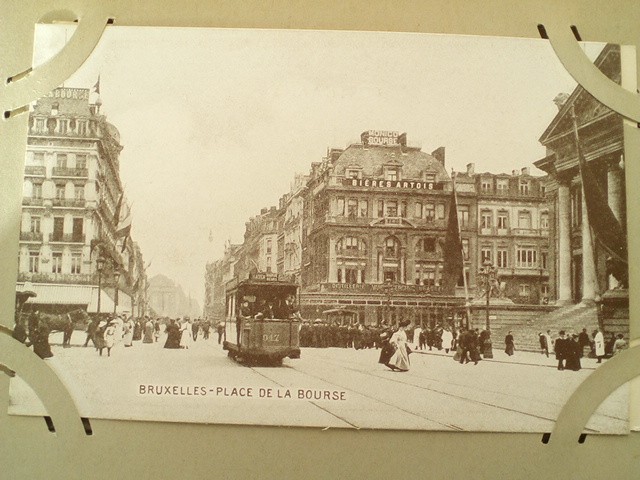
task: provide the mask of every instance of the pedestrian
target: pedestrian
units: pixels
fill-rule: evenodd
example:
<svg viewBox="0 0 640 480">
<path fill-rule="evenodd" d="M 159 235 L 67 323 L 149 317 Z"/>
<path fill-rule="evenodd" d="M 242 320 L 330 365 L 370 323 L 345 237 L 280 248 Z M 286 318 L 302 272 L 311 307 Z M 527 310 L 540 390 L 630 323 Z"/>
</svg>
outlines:
<svg viewBox="0 0 640 480">
<path fill-rule="evenodd" d="M 559 331 L 559 337 L 555 341 L 555 346 L 554 348 L 557 361 L 558 359 L 558 363 L 557 370 L 565 370 L 565 364 L 566 356 L 568 348 L 567 340 L 565 337 L 565 332 L 566 331 L 563 330 Z"/>
<path fill-rule="evenodd" d="M 400 322 L 398 329 L 391 337 L 389 341 L 395 350 L 390 360 L 389 360 L 388 365 L 392 370 L 405 372 L 409 370 L 410 364 L 409 356 L 410 350 L 408 350 L 406 329 L 411 324 L 407 320 Z"/>
<path fill-rule="evenodd" d="M 414 348 L 418 349 L 422 349 L 421 345 L 421 341 L 420 338 L 422 333 L 422 329 L 420 324 L 417 324 L 413 332 L 413 342 Z"/>
<path fill-rule="evenodd" d="M 389 329 L 383 329 L 379 335 L 379 340 L 381 348 L 379 359 L 379 363 L 391 368 L 389 362 L 395 352 L 394 346 L 390 343 L 390 339 L 392 335 L 392 331 Z"/>
<path fill-rule="evenodd" d="M 581 364 L 580 360 L 582 351 L 582 347 L 580 341 L 579 335 L 574 334 L 569 338 L 567 338 L 566 343 L 566 361 L 565 368 L 570 370 L 577 371 L 581 369 Z"/>
<path fill-rule="evenodd" d="M 164 348 L 169 349 L 176 349 L 180 348 L 180 327 L 176 323 L 175 319 L 170 319 L 168 324 L 166 326 L 165 330 L 167 334 L 167 338 L 165 342 Z"/>
<path fill-rule="evenodd" d="M 454 340 L 452 332 L 447 328 L 445 328 L 442 333 L 442 343 L 446 353 L 448 354 L 451 348 L 452 350 L 453 348 L 453 340 Z"/>
<path fill-rule="evenodd" d="M 595 356 L 598 358 L 597 363 L 602 363 L 602 359 L 605 354 L 605 347 L 604 336 L 600 328 L 593 331 L 594 346 Z"/>
<path fill-rule="evenodd" d="M 133 335 L 134 323 L 131 317 L 124 322 L 123 327 L 123 343 L 125 347 L 132 347 Z"/>
<path fill-rule="evenodd" d="M 36 317 L 36 321 L 33 325 L 33 331 L 31 325 L 29 335 L 33 348 L 34 353 L 43 359 L 49 358 L 53 356 L 49 342 L 50 329 L 46 322 Z"/>
<path fill-rule="evenodd" d="M 225 322 L 223 321 L 221 321 L 217 324 L 216 329 L 218 336 L 218 344 L 221 344 L 223 336 L 225 329 Z"/>
<path fill-rule="evenodd" d="M 161 330 L 160 319 L 158 318 L 157 317 L 154 323 L 154 342 L 157 343 L 159 339 L 161 332 Z"/>
<path fill-rule="evenodd" d="M 189 349 L 192 342 L 192 335 L 191 322 L 189 317 L 185 317 L 183 321 L 180 329 L 181 333 L 180 342 L 180 348 Z"/>
<path fill-rule="evenodd" d="M 542 354 L 546 354 L 547 359 L 549 356 L 549 352 L 547 340 L 546 336 L 541 331 L 539 334 L 539 340 L 541 351 Z"/>
<path fill-rule="evenodd" d="M 211 325 L 209 320 L 207 318 L 202 324 L 203 335 L 203 339 L 205 340 L 209 340 L 210 330 Z"/>
<path fill-rule="evenodd" d="M 618 334 L 615 342 L 613 346 L 613 355 L 615 355 L 619 353 L 623 350 L 627 349 L 627 343 L 624 339 L 624 338 L 623 334 Z"/>
<path fill-rule="evenodd" d="M 142 333 L 143 327 L 142 322 L 140 318 L 137 318 L 135 322 L 133 331 L 133 335 L 132 339 L 135 341 L 140 341 L 142 338 Z"/>
<path fill-rule="evenodd" d="M 192 336 L 194 343 L 197 339 L 198 334 L 200 327 L 200 323 L 199 319 L 195 319 L 192 324 L 191 326 L 192 332 Z"/>
<path fill-rule="evenodd" d="M 547 330 L 546 333 L 543 334 L 545 338 L 546 343 L 548 352 L 551 351 L 553 351 L 553 343 L 551 338 L 551 334 L 550 330 Z M 547 352 L 547 356 L 548 358 L 548 354 Z"/>
<path fill-rule="evenodd" d="M 509 331 L 505 338 L 505 353 L 511 357 L 514 353 L 515 347 L 514 342 L 514 338 L 512 334 L 512 331 Z"/>
<path fill-rule="evenodd" d="M 470 351 L 474 348 L 473 341 L 473 333 L 469 330 L 463 329 L 458 336 L 457 342 L 459 353 L 459 363 L 463 364 L 470 362 Z M 477 364 L 477 360 L 475 360 L 475 364 Z"/>
<path fill-rule="evenodd" d="M 581 351 L 580 353 L 580 357 L 584 357 L 584 350 L 586 347 L 590 347 L 590 342 L 588 333 L 586 328 L 583 328 L 581 333 L 579 335 L 578 339 Z"/>
<path fill-rule="evenodd" d="M 97 317 L 91 320 L 87 326 L 86 333 L 86 339 L 83 345 L 83 347 L 87 347 L 90 340 L 95 344 L 94 336 L 100 322 L 99 318 Z"/>
<path fill-rule="evenodd" d="M 154 343 L 154 328 L 155 330 L 154 324 L 151 318 L 147 317 L 147 320 L 145 324 L 144 323 L 144 328 L 143 343 L 147 344 Z"/>
<path fill-rule="evenodd" d="M 107 356 L 110 357 L 110 353 L 115 343 L 116 333 L 116 326 L 113 321 L 109 321 L 106 328 L 104 332 L 104 345 L 107 349 Z M 100 355 L 102 355 L 102 348 L 100 351 Z"/>
</svg>

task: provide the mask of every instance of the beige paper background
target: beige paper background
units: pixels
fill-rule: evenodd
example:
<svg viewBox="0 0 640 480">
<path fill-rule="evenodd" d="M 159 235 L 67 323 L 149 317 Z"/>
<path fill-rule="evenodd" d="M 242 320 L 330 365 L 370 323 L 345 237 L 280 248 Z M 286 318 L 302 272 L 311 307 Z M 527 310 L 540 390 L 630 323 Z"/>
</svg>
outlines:
<svg viewBox="0 0 640 480">
<path fill-rule="evenodd" d="M 7 417 L 9 377 L 0 373 L 0 478 L 369 478 L 417 476 L 425 478 L 542 478 L 549 477 L 609 479 L 638 478 L 640 467 L 640 431 L 624 437 L 589 436 L 584 444 L 578 444 L 578 435 L 587 415 L 612 388 L 640 373 L 640 346 L 604 365 L 589 377 L 586 393 L 578 392 L 562 415 L 548 445 L 536 434 L 465 434 L 427 432 L 322 431 L 317 429 L 191 425 L 92 420 L 93 436 L 86 436 L 68 395 L 46 365 L 0 332 L 0 361 L 19 372 L 40 394 L 58 430 L 50 434 L 42 418 Z M 590 82 L 591 72 L 575 55 L 575 42 L 569 26 L 576 25 L 583 39 L 640 46 L 640 4 L 637 0 L 581 1 L 574 0 L 402 1 L 293 1 L 162 1 L 0 0 L 0 107 L 10 111 L 47 92 L 74 71 L 91 48 L 107 18 L 115 18 L 115 25 L 194 26 L 373 30 L 539 37 L 537 24 L 544 24 L 560 56 L 568 55 L 567 65 Z M 0 120 L 0 306 L 0 325 L 12 326 L 23 165 L 26 137 L 26 114 Z M 34 21 L 47 20 L 80 18 L 79 28 L 64 53 L 63 63 L 44 67 L 6 86 L 6 79 L 30 68 Z M 637 232 L 640 219 L 638 193 L 640 141 L 635 122 L 625 125 L 629 232 Z M 596 80 L 593 87 L 607 104 L 640 122 L 640 100 L 632 94 L 610 91 Z M 630 272 L 632 288 L 640 283 L 637 262 L 640 243 L 630 235 Z M 638 338 L 638 317 L 632 316 L 632 337 Z M 632 295 L 632 312 L 639 312 L 639 297 Z M 638 394 L 631 398 L 639 411 Z"/>
</svg>

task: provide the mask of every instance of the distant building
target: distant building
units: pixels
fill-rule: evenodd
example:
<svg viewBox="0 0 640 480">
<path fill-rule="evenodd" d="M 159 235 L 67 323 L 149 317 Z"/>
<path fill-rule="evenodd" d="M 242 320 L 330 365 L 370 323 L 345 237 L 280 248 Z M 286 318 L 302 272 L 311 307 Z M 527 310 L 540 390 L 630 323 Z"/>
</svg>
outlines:
<svg viewBox="0 0 640 480">
<path fill-rule="evenodd" d="M 98 284 L 101 283 L 100 312 L 113 312 L 116 288 L 114 272 L 118 270 L 118 311 L 132 312 L 144 283 L 144 266 L 140 249 L 129 238 L 123 250 L 122 240 L 116 237 L 115 209 L 123 193 L 119 172 L 119 155 L 122 149 L 119 132 L 100 112 L 101 102 L 98 97 L 91 104 L 89 88 L 57 88 L 47 96 L 37 100 L 30 114 L 24 180 L 24 191 L 20 240 L 18 289 L 27 281 L 38 296 L 30 299 L 24 307 L 63 313 L 77 307 L 93 312 L 98 311 Z M 98 274 L 98 258 L 106 259 L 103 270 Z"/>
<path fill-rule="evenodd" d="M 159 274 L 149 278 L 148 295 L 149 305 L 154 315 L 172 318 L 187 316 L 194 318 L 202 316 L 202 311 L 197 301 L 186 295 L 182 287 L 164 275 Z"/>
</svg>

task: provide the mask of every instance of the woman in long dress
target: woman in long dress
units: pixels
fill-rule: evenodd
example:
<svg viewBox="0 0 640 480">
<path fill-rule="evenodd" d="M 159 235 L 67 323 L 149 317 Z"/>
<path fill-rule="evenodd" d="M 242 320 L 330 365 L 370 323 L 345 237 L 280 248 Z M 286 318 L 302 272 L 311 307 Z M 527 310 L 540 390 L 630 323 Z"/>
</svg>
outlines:
<svg viewBox="0 0 640 480">
<path fill-rule="evenodd" d="M 450 350 L 453 350 L 453 342 L 454 338 L 452 333 L 449 329 L 445 328 L 442 333 L 442 345 L 445 350 L 446 353 L 449 353 Z"/>
<path fill-rule="evenodd" d="M 144 326 L 144 330 L 143 343 L 154 343 L 154 325 L 151 319 L 149 318 L 145 324 Z"/>
<path fill-rule="evenodd" d="M 192 342 L 192 334 L 191 323 L 189 319 L 185 319 L 182 324 L 180 329 L 181 333 L 180 342 L 180 348 L 188 349 Z"/>
<path fill-rule="evenodd" d="M 104 332 L 104 337 L 105 345 L 107 349 L 107 356 L 111 357 L 110 356 L 111 350 L 115 343 L 116 333 L 116 325 L 110 321 Z M 99 353 L 102 355 L 102 348 Z"/>
<path fill-rule="evenodd" d="M 123 325 L 123 343 L 125 347 L 131 347 L 133 339 L 133 333 L 134 323 L 131 317 L 125 321 Z"/>
<path fill-rule="evenodd" d="M 389 361 L 388 365 L 392 370 L 399 371 L 408 371 L 410 366 L 409 355 L 407 348 L 407 338 L 406 329 L 410 322 L 406 321 L 401 322 L 397 331 L 390 337 L 390 344 L 395 348 L 395 352 Z"/>
<path fill-rule="evenodd" d="M 164 348 L 171 349 L 176 349 L 180 348 L 180 327 L 176 323 L 174 319 L 170 319 L 165 329 L 167 334 L 167 338 L 165 343 Z"/>
</svg>

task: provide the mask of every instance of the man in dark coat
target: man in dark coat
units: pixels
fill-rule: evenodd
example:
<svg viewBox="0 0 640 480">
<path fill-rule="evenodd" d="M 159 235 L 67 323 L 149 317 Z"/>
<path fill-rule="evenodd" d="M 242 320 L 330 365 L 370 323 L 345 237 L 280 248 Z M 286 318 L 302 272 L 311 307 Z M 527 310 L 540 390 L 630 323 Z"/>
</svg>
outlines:
<svg viewBox="0 0 640 480">
<path fill-rule="evenodd" d="M 579 356 L 582 358 L 584 355 L 584 351 L 585 347 L 590 347 L 590 341 L 588 333 L 586 328 L 583 328 L 581 333 L 580 333 L 578 337 L 578 341 L 580 349 Z"/>
<path fill-rule="evenodd" d="M 567 343 L 568 341 L 565 337 L 565 331 L 561 330 L 559 333 L 560 337 L 555 341 L 555 354 L 558 361 L 558 370 L 565 370 L 565 361 L 567 357 L 568 344 Z"/>
</svg>

